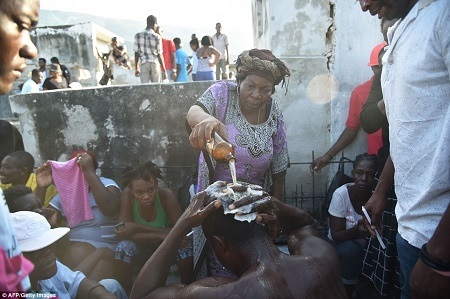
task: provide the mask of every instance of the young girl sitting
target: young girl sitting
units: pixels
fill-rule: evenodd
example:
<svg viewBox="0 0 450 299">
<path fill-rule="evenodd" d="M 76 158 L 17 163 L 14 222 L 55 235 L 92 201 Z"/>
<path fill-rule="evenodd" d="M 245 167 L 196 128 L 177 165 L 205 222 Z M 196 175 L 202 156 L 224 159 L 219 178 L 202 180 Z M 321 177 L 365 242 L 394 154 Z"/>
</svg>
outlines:
<svg viewBox="0 0 450 299">
<path fill-rule="evenodd" d="M 115 250 L 115 262 L 114 269 L 115 275 L 127 292 L 131 291 L 133 272 L 133 266 L 141 267 L 166 237 L 182 213 L 180 206 L 173 192 L 167 188 L 158 187 L 158 179 L 162 179 L 161 170 L 153 162 L 147 162 L 133 169 L 126 171 L 124 175 L 124 183 L 125 187 L 123 191 L 119 219 L 124 224 L 119 224 L 116 229 L 116 236 L 121 239 Z M 178 252 L 177 263 L 181 281 L 187 283 L 191 281 L 193 264 L 192 257 L 192 247 L 190 239 L 186 238 Z"/>
</svg>

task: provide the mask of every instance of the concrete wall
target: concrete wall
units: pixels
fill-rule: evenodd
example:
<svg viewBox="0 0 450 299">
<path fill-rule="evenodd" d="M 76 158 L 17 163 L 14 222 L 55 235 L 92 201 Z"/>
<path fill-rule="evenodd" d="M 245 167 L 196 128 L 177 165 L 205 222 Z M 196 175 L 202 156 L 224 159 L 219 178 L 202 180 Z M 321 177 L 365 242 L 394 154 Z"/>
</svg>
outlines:
<svg viewBox="0 0 450 299">
<path fill-rule="evenodd" d="M 50 57 L 58 57 L 60 63 L 66 66 L 71 73 L 72 81 L 80 82 L 84 86 L 93 86 L 97 85 L 96 77 L 97 65 L 97 58 L 94 51 L 95 43 L 93 27 L 91 23 L 59 26 L 37 27 L 31 33 L 32 39 L 36 46 L 39 54 L 37 58 L 32 61 L 37 66 L 38 62 L 38 58 L 42 57 L 46 59 L 49 66 L 51 64 Z"/>
<path fill-rule="evenodd" d="M 313 150 L 316 157 L 323 155 L 337 139 L 345 127 L 350 94 L 353 88 L 369 79 L 373 73 L 367 65 L 371 49 L 382 40 L 378 19 L 361 12 L 359 5 L 353 1 L 303 0 L 252 0 L 255 47 L 270 49 L 287 64 L 292 73 L 287 94 L 279 88 L 275 96 L 281 104 L 287 126 L 289 152 L 292 165 L 288 172 L 288 191 L 299 189 L 301 185 L 305 193 L 311 194 L 323 191 L 320 186 L 325 186 L 335 173 L 336 165 L 324 168 L 321 175 L 315 177 L 316 190 L 312 190 L 312 180 L 308 165 L 300 164 L 311 160 Z M 345 150 L 345 156 L 352 158 L 366 150 L 366 139 L 361 131 L 356 141 Z"/>
<path fill-rule="evenodd" d="M 134 165 L 151 160 L 164 169 L 165 183 L 175 191 L 183 184 L 186 177 L 195 171 L 198 153 L 190 147 L 185 126 L 185 119 L 188 109 L 212 82 L 193 82 L 189 83 L 132 85 L 122 86 L 90 88 L 74 90 L 51 91 L 38 94 L 16 95 L 11 97 L 12 110 L 18 113 L 25 147 L 36 159 L 36 167 L 47 160 L 66 161 L 71 152 L 80 147 L 92 150 L 97 156 L 104 175 L 120 181 L 123 167 Z"/>
<path fill-rule="evenodd" d="M 9 95 L 0 95 L 0 119 L 6 119 L 11 118 L 13 117 L 10 105 L 9 99 Z"/>
</svg>

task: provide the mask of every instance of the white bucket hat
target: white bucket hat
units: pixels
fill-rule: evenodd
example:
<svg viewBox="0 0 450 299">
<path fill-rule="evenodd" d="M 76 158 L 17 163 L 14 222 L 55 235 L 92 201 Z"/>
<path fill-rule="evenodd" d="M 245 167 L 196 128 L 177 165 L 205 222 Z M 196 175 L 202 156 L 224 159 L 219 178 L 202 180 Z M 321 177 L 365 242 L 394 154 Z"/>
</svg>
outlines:
<svg viewBox="0 0 450 299">
<path fill-rule="evenodd" d="M 22 252 L 30 252 L 39 250 L 52 244 L 68 233 L 70 229 L 66 227 L 52 228 L 45 217 L 37 213 L 28 211 L 18 211 L 20 212 L 11 213 L 11 216 L 14 228 L 15 234 Z"/>
</svg>

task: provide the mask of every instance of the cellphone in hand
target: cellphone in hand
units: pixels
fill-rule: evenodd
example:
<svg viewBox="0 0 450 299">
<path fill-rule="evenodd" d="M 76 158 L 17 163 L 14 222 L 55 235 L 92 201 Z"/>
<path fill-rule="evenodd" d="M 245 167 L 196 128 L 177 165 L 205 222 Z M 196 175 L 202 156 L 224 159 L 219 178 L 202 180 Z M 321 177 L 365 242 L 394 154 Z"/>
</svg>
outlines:
<svg viewBox="0 0 450 299">
<path fill-rule="evenodd" d="M 119 231 L 123 229 L 125 229 L 125 225 L 124 222 L 122 222 L 118 223 L 116 226 L 115 224 L 115 229 Z"/>
</svg>

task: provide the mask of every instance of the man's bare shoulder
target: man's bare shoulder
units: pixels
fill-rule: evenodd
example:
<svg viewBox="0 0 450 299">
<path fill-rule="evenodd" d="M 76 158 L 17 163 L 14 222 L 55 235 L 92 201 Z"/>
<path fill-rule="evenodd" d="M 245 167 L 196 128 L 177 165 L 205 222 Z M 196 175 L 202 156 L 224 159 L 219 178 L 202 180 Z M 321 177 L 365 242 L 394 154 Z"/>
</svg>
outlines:
<svg viewBox="0 0 450 299">
<path fill-rule="evenodd" d="M 321 275 L 327 271 L 325 267 L 319 266 L 325 263 L 317 263 L 317 257 L 295 256 L 286 255 L 275 263 L 255 265 L 245 273 L 238 280 L 227 278 L 215 278 L 211 277 L 200 280 L 188 285 L 172 285 L 159 288 L 147 296 L 149 298 L 227 298 L 231 297 L 242 298 L 295 298 L 299 294 L 306 294 L 308 298 L 322 298 L 329 297 L 333 294 L 338 298 L 345 298 L 338 294 L 344 294 L 339 275 Z"/>
<path fill-rule="evenodd" d="M 218 278 L 209 277 L 195 282 L 189 285 L 172 285 L 159 288 L 147 296 L 147 298 L 228 298 L 232 297 L 239 298 L 270 298 L 279 293 L 279 291 L 271 281 L 271 279 L 259 271 L 251 271 L 248 273 L 243 275 L 240 279 Z"/>
<path fill-rule="evenodd" d="M 224 289 L 227 289 L 238 280 L 234 279 L 221 277 L 217 278 L 213 277 L 207 277 L 207 278 L 196 281 L 188 285 L 179 284 L 175 284 L 159 288 L 154 291 L 145 298 L 210 298 L 216 296 L 216 298 L 221 298 L 224 296 L 219 294 L 222 293 Z"/>
</svg>

